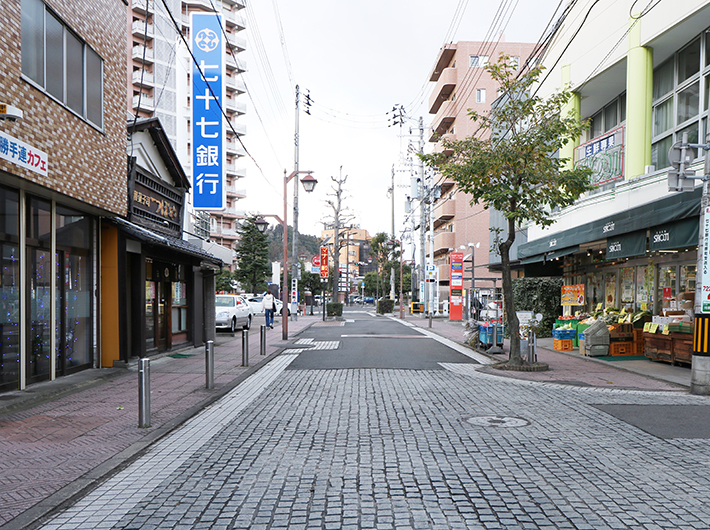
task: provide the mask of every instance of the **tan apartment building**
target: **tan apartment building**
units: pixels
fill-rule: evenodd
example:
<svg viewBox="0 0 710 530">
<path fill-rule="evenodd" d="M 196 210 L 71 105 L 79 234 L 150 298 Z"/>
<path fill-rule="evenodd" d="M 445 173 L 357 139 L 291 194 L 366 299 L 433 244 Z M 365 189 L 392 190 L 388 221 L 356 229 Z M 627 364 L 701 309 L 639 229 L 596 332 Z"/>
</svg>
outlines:
<svg viewBox="0 0 710 530">
<path fill-rule="evenodd" d="M 433 117 L 429 141 L 434 143 L 434 151 L 441 151 L 441 139 L 460 140 L 472 135 L 479 135 L 478 124 L 469 118 L 468 111 L 486 112 L 498 95 L 499 87 L 483 67 L 488 63 L 497 61 L 500 54 L 507 54 L 515 64 L 523 64 L 533 50 L 535 44 L 503 42 L 464 41 L 443 46 L 429 80 L 435 84 L 429 100 L 429 112 Z M 433 256 L 439 279 L 438 287 L 440 300 L 448 299 L 450 272 L 450 255 L 452 251 L 463 252 L 468 271 L 473 254 L 477 290 L 501 287 L 499 273 L 489 270 L 491 239 L 489 228 L 489 212 L 480 205 L 471 205 L 468 197 L 456 189 L 454 182 L 435 175 L 433 184 L 441 186 L 441 194 L 433 206 Z M 464 288 L 469 291 L 471 275 L 466 272 Z"/>
<path fill-rule="evenodd" d="M 340 249 L 339 253 L 340 287 L 341 293 L 357 292 L 359 283 L 368 271 L 375 271 L 370 259 L 370 245 L 371 237 L 367 230 L 351 227 L 344 227 L 339 230 Z M 329 266 L 334 266 L 332 259 L 334 251 L 334 228 L 322 230 L 321 237 L 324 245 L 328 246 L 331 259 Z"/>
<path fill-rule="evenodd" d="M 226 158 L 225 164 L 226 208 L 218 212 L 195 211 L 188 203 L 184 229 L 195 236 L 189 241 L 213 252 L 215 247 L 200 242 L 208 239 L 231 250 L 236 247 L 238 222 L 246 216 L 238 207 L 239 200 L 246 197 L 246 191 L 239 183 L 247 174 L 239 160 L 247 154 L 237 137 L 246 134 L 246 126 L 238 120 L 246 111 L 246 103 L 238 97 L 247 91 L 241 75 L 247 70 L 240 54 L 246 47 L 246 39 L 240 34 L 245 29 L 244 0 L 168 0 L 164 3 L 142 0 L 131 0 L 128 12 L 128 114 L 141 118 L 158 117 L 171 142 L 190 181 L 192 182 L 190 126 L 190 77 L 192 59 L 179 33 L 189 42 L 190 16 L 192 12 L 214 12 L 215 7 L 222 16 L 222 27 L 227 38 L 224 79 L 226 88 L 226 98 L 222 105 L 229 121 L 224 130 Z"/>
</svg>

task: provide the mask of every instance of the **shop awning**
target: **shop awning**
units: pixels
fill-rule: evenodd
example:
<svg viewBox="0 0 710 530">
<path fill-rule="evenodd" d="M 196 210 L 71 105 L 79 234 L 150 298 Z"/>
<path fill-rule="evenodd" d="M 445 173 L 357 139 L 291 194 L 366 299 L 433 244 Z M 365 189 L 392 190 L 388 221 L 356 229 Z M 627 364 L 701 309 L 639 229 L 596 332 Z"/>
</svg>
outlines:
<svg viewBox="0 0 710 530">
<path fill-rule="evenodd" d="M 569 247 L 562 249 L 553 251 L 547 254 L 545 259 L 548 261 L 575 253 L 579 250 L 579 246 L 578 245 Z"/>
<path fill-rule="evenodd" d="M 650 233 L 650 241 L 649 246 L 652 251 L 676 249 L 687 247 L 693 247 L 698 244 L 699 234 L 699 218 L 691 218 L 685 220 L 669 223 L 651 228 Z"/>
<path fill-rule="evenodd" d="M 606 259 L 609 260 L 644 255 L 646 251 L 646 229 L 638 231 L 620 235 L 614 238 L 608 238 L 606 244 Z"/>
<path fill-rule="evenodd" d="M 222 262 L 220 259 L 198 247 L 184 240 L 172 236 L 159 234 L 130 222 L 120 218 L 105 218 L 105 220 L 113 224 L 131 237 L 145 243 L 163 247 L 170 250 L 192 256 L 217 267 L 222 267 Z"/>
<path fill-rule="evenodd" d="M 533 256 L 520 260 L 520 264 L 523 265 L 541 262 L 543 262 L 545 258 L 545 254 L 538 254 L 540 255 Z"/>
<path fill-rule="evenodd" d="M 638 207 L 632 208 L 580 226 L 566 230 L 520 245 L 517 256 L 521 261 L 526 258 L 544 254 L 555 248 L 564 248 L 589 242 L 613 238 L 620 235 L 646 229 L 660 225 L 693 218 L 697 225 L 697 218 L 700 213 L 700 200 L 702 192 L 702 188 L 697 188 L 692 192 L 676 193 Z"/>
<path fill-rule="evenodd" d="M 554 260 L 554 259 L 572 254 L 579 250 L 579 245 L 574 246 L 565 248 L 553 251 L 546 254 L 540 254 L 523 259 L 519 262 L 523 265 L 541 262 Z"/>
</svg>

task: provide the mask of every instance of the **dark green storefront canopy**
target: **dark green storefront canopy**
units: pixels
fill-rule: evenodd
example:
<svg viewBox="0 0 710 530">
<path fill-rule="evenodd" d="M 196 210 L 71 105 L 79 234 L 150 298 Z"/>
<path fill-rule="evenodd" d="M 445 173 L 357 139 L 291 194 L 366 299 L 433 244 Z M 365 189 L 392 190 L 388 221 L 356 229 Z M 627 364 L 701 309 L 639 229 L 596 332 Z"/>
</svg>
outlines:
<svg viewBox="0 0 710 530">
<path fill-rule="evenodd" d="M 644 255 L 646 251 L 646 230 L 642 230 L 627 234 L 623 234 L 617 237 L 607 239 L 606 258 L 608 260 Z"/>
<path fill-rule="evenodd" d="M 649 245 L 651 251 L 677 249 L 685 247 L 691 247 L 698 244 L 699 232 L 699 221 L 697 217 L 658 226 L 654 227 L 650 230 Z"/>
<path fill-rule="evenodd" d="M 702 192 L 702 188 L 697 188 L 693 192 L 677 193 L 666 196 L 661 199 L 598 220 L 520 245 L 517 257 L 522 261 L 527 258 L 540 257 L 539 261 L 543 261 L 545 253 L 604 239 L 610 240 L 626 234 L 680 221 L 694 222 L 696 227 L 695 242 L 697 243 L 698 216 L 700 215 L 700 200 Z M 679 245 L 674 248 L 679 248 L 684 245 Z"/>
</svg>

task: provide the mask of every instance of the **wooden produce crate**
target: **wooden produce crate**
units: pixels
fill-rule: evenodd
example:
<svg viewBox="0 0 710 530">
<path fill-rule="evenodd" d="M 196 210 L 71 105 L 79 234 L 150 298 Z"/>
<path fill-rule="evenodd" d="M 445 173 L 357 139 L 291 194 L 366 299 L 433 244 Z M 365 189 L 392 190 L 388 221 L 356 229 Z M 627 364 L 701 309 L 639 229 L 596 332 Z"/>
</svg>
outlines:
<svg viewBox="0 0 710 530">
<path fill-rule="evenodd" d="M 643 330 L 634 328 L 633 353 L 635 355 L 644 355 L 644 345 Z"/>
<path fill-rule="evenodd" d="M 573 339 L 553 339 L 553 347 L 555 351 L 573 351 Z"/>
<path fill-rule="evenodd" d="M 627 342 L 625 341 L 631 342 L 633 341 L 634 333 L 633 325 L 629 323 L 618 323 L 614 324 L 610 330 L 610 340 L 613 342 Z"/>
<path fill-rule="evenodd" d="M 670 335 L 665 335 L 658 333 L 643 333 L 644 343 L 644 355 L 650 359 L 668 362 L 673 362 L 672 345 L 672 340 Z"/>
<path fill-rule="evenodd" d="M 693 333 L 683 333 L 671 332 L 672 346 L 672 360 L 673 364 L 680 363 L 692 364 L 693 346 Z"/>
<path fill-rule="evenodd" d="M 633 342 L 611 342 L 609 346 L 610 355 L 614 356 L 629 355 L 633 355 L 634 353 Z"/>
</svg>

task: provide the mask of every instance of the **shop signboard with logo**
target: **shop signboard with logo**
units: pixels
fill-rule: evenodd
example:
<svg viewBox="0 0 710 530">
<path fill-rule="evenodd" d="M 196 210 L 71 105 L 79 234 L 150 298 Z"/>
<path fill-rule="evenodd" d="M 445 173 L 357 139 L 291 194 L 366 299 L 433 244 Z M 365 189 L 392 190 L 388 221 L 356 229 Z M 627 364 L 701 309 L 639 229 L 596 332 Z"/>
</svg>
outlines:
<svg viewBox="0 0 710 530">
<path fill-rule="evenodd" d="M 593 185 L 600 186 L 624 177 L 623 157 L 624 153 L 624 127 L 618 127 L 599 136 L 574 149 L 574 167 L 588 167 L 592 170 L 591 181 Z"/>
<path fill-rule="evenodd" d="M 462 320 L 463 306 L 463 253 L 450 253 L 450 273 L 449 320 L 454 321 L 458 321 Z"/>
<path fill-rule="evenodd" d="M 193 202 L 195 208 L 203 210 L 223 210 L 226 205 L 226 189 L 224 176 L 225 144 L 225 136 L 222 111 L 225 101 L 224 66 L 224 52 L 225 48 L 220 15 L 213 13 L 191 13 L 192 54 L 195 60 L 192 65 L 192 90 L 191 94 L 192 124 L 192 146 Z"/>
</svg>

